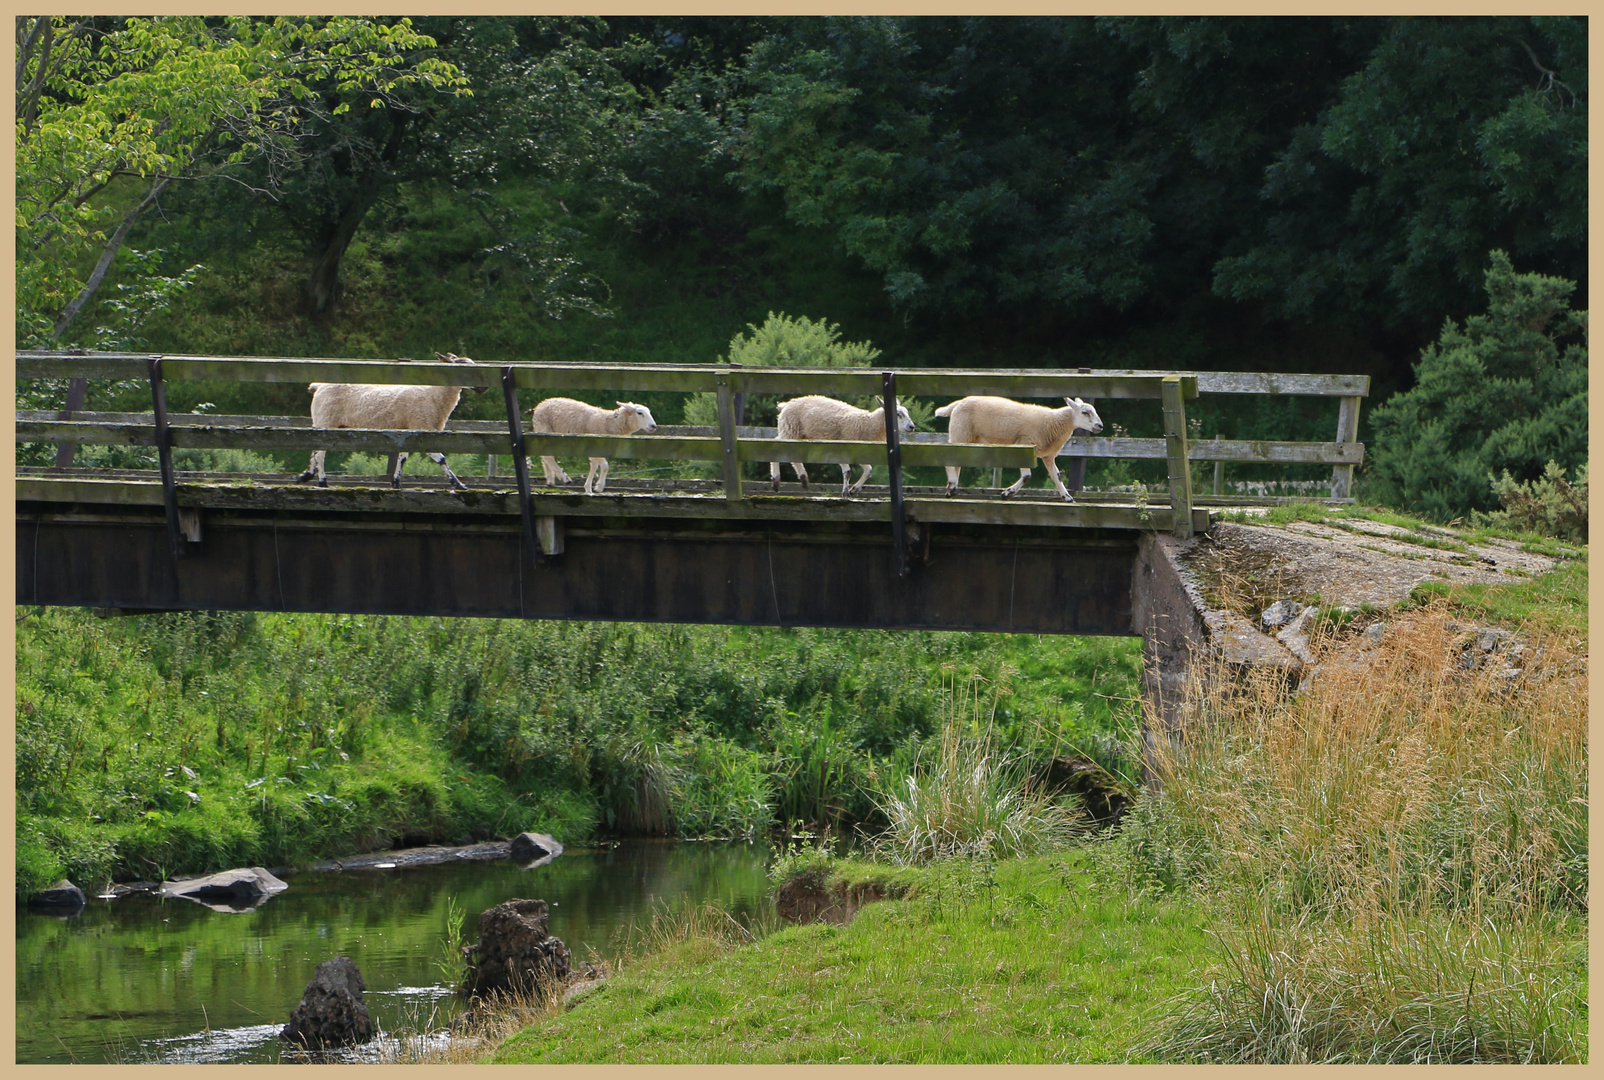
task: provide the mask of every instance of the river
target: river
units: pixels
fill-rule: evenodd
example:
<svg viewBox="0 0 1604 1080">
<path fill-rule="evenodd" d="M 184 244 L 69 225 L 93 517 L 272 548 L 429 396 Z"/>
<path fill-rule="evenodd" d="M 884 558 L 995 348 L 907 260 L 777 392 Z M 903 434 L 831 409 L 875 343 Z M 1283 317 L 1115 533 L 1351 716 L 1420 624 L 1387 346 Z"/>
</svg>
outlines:
<svg viewBox="0 0 1604 1080">
<path fill-rule="evenodd" d="M 276 1063 L 286 1047 L 276 1035 L 299 1001 L 318 963 L 338 955 L 350 956 L 363 972 L 368 1010 L 385 1033 L 438 1030 L 461 1009 L 441 968 L 449 902 L 466 914 L 468 940 L 475 939 L 478 912 L 513 897 L 546 899 L 550 905 L 549 931 L 570 946 L 576 967 L 587 959 L 615 957 L 631 925 L 646 925 L 654 912 L 715 899 L 739 915 L 762 916 L 766 905 L 766 846 L 738 842 L 632 842 L 605 849 L 570 849 L 553 862 L 527 871 L 508 861 L 457 863 L 404 869 L 298 873 L 284 878 L 291 887 L 248 913 L 220 913 L 192 901 L 137 894 L 110 901 L 93 899 L 82 913 L 66 918 L 17 910 L 17 1062 L 22 1063 Z"/>
</svg>

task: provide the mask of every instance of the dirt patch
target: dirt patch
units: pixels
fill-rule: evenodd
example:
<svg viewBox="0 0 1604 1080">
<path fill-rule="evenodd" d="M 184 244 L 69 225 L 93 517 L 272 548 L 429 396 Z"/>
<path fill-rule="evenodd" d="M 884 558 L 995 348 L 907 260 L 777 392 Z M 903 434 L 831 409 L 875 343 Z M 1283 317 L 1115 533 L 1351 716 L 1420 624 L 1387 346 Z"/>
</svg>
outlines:
<svg viewBox="0 0 1604 1080">
<path fill-rule="evenodd" d="M 819 874 L 807 873 L 785 882 L 777 892 L 776 903 L 779 915 L 790 922 L 805 923 L 823 922 L 840 925 L 848 924 L 863 906 L 886 899 L 899 898 L 907 894 L 907 886 L 896 883 L 866 881 L 849 884 L 838 878 L 825 880 Z"/>
</svg>

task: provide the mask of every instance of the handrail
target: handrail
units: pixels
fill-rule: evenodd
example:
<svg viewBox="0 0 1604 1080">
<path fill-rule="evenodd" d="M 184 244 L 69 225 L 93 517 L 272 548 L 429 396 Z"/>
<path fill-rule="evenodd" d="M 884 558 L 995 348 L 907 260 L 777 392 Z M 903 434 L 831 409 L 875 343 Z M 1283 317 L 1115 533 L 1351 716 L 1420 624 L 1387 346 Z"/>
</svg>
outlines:
<svg viewBox="0 0 1604 1080">
<path fill-rule="evenodd" d="M 16 441 L 198 448 L 502 454 L 520 440 L 527 454 L 719 461 L 729 503 L 744 501 L 739 475 L 741 461 L 1011 468 L 1029 469 L 1035 460 L 1032 446 L 950 445 L 938 434 L 888 435 L 885 442 L 780 441 L 774 429 L 740 425 L 741 404 L 748 395 L 825 393 L 886 399 L 888 385 L 905 398 L 999 395 L 1017 398 L 1161 399 L 1166 435 L 1160 439 L 1072 437 L 1059 453 L 1072 461 L 1089 457 L 1168 460 L 1176 532 L 1191 534 L 1190 461 L 1216 461 L 1216 489 L 1222 462 L 1333 465 L 1333 497 L 1346 496 L 1353 467 L 1363 461 L 1364 445 L 1356 440 L 1359 404 L 1370 388 L 1369 376 L 1247 372 L 1177 372 L 1156 370 L 787 368 L 754 368 L 733 364 L 457 363 L 337 358 L 284 358 L 24 350 L 16 352 L 18 378 L 71 378 L 78 388 L 88 379 L 150 379 L 159 403 L 162 381 L 314 382 L 477 387 L 501 381 L 514 431 L 498 423 L 459 421 L 439 431 L 390 431 L 312 428 L 308 417 L 160 416 L 153 425 L 148 414 L 35 411 L 17 414 Z M 652 436 L 542 435 L 521 429 L 516 390 L 714 392 L 718 401 L 718 427 L 665 427 Z M 1337 396 L 1342 404 L 1336 441 L 1319 443 L 1271 440 L 1190 440 L 1183 402 L 1207 393 Z M 891 476 L 893 503 L 898 496 L 896 475 Z"/>
</svg>

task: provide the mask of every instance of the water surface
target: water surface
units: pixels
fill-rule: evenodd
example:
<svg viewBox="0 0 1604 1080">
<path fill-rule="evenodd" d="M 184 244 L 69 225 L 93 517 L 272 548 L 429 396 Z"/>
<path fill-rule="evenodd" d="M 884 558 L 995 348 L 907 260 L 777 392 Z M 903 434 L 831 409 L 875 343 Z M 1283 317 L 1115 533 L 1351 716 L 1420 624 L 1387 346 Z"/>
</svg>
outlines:
<svg viewBox="0 0 1604 1080">
<path fill-rule="evenodd" d="M 654 910 L 716 899 L 738 914 L 757 915 L 766 903 L 766 848 L 751 843 L 636 843 L 605 850 L 570 850 L 546 866 L 525 870 L 505 861 L 286 876 L 290 889 L 246 913 L 221 913 L 185 899 L 135 895 L 112 901 L 93 900 L 82 914 L 64 918 L 19 910 L 17 917 L 17 1062 L 274 1062 L 285 1047 L 277 1037 L 321 960 L 348 955 L 363 972 L 368 1010 L 384 1031 L 439 1029 L 459 1008 L 441 969 L 449 899 L 467 914 L 471 935 L 479 912 L 510 898 L 543 898 L 551 905 L 549 930 L 570 947 L 576 966 L 592 956 L 613 957 L 630 923 L 647 924 Z"/>
</svg>

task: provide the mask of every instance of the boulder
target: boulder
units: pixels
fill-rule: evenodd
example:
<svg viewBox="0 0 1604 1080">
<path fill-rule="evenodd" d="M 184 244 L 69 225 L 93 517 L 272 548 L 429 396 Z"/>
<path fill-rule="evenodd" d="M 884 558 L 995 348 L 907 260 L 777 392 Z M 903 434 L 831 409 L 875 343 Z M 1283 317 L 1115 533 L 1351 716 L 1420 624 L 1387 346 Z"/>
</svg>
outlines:
<svg viewBox="0 0 1604 1080">
<path fill-rule="evenodd" d="M 531 832 L 522 832 L 512 838 L 510 844 L 510 856 L 514 861 L 525 862 L 540 860 L 548 861 L 562 853 L 564 849 L 561 843 L 547 834 Z"/>
<path fill-rule="evenodd" d="M 1261 622 L 1267 629 L 1274 629 L 1285 625 L 1290 622 L 1305 610 L 1305 605 L 1299 602 L 1291 600 L 1282 600 L 1272 604 L 1261 613 Z"/>
<path fill-rule="evenodd" d="M 288 885 L 261 866 L 228 870 L 203 877 L 162 882 L 158 894 L 163 897 L 181 897 L 192 900 L 221 911 L 236 911 L 249 910 L 269 897 L 286 890 Z"/>
<path fill-rule="evenodd" d="M 340 956 L 319 964 L 299 1004 L 280 1033 L 281 1038 L 305 1049 L 316 1050 L 348 1046 L 369 1041 L 377 1035 L 377 1026 L 368 1013 L 363 997 L 365 985 L 357 965 L 348 957 Z"/>
<path fill-rule="evenodd" d="M 28 900 L 28 906 L 36 908 L 46 908 L 61 912 L 75 912 L 85 907 L 88 902 L 83 891 L 69 880 L 64 878 L 51 887 L 32 894 Z"/>
<path fill-rule="evenodd" d="M 543 993 L 567 977 L 571 969 L 571 953 L 563 942 L 547 933 L 548 908 L 545 901 L 536 899 L 512 899 L 483 912 L 479 919 L 479 941 L 464 952 L 468 968 L 462 991 L 466 994 L 486 998 L 498 995 L 522 996 Z"/>
</svg>

